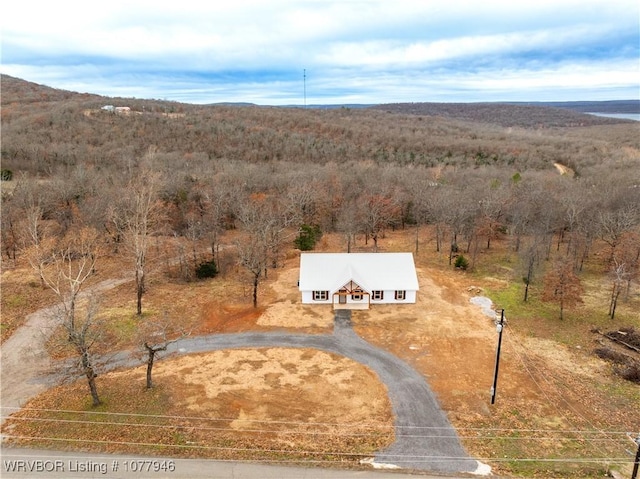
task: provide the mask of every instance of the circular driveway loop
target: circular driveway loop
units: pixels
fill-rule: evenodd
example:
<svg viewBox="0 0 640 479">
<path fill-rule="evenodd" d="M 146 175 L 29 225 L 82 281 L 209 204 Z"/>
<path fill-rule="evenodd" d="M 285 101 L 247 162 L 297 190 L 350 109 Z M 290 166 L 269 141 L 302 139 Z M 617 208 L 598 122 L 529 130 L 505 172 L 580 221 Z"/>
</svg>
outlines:
<svg viewBox="0 0 640 479">
<path fill-rule="evenodd" d="M 379 465 L 392 465 L 402 468 L 446 473 L 479 472 L 483 465 L 469 457 L 459 442 L 456 432 L 439 406 L 432 391 L 423 376 L 397 357 L 366 342 L 355 333 L 351 326 L 350 311 L 336 311 L 333 335 L 303 335 L 283 333 L 246 333 L 210 335 L 183 339 L 171 345 L 167 352 L 185 354 L 237 348 L 268 348 L 277 347 L 318 349 L 347 357 L 373 369 L 387 388 L 395 419 L 395 442 L 375 455 L 375 463 Z"/>
</svg>

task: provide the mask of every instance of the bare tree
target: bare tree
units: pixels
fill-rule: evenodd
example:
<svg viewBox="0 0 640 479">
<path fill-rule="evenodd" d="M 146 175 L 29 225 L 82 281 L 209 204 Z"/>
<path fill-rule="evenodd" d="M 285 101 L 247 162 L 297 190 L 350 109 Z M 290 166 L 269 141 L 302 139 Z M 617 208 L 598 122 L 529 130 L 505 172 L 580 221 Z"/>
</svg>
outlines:
<svg viewBox="0 0 640 479">
<path fill-rule="evenodd" d="M 487 237 L 486 249 L 490 249 L 492 239 L 496 238 L 503 225 L 504 216 L 508 199 L 508 189 L 501 185 L 500 181 L 496 179 L 492 179 L 489 185 L 477 189 L 478 207 L 477 230 L 476 234 Z"/>
<path fill-rule="evenodd" d="M 46 260 L 37 268 L 44 283 L 56 296 L 58 303 L 55 313 L 55 324 L 61 326 L 65 333 L 66 341 L 73 349 L 78 360 L 71 365 L 75 371 L 78 367 L 87 379 L 94 407 L 100 404 L 95 381 L 96 375 L 94 362 L 91 356 L 91 349 L 101 338 L 102 327 L 97 318 L 97 302 L 91 300 L 88 306 L 79 309 L 82 290 L 95 271 L 95 265 L 99 254 L 100 244 L 98 234 L 94 229 L 85 227 L 77 230 L 70 229 L 63 238 L 53 239 L 46 243 Z"/>
<path fill-rule="evenodd" d="M 347 253 L 351 253 L 352 247 L 355 242 L 355 237 L 358 230 L 359 218 L 355 200 L 350 200 L 344 203 L 342 210 L 338 214 L 335 226 L 344 236 L 346 240 L 347 249 Z"/>
<path fill-rule="evenodd" d="M 631 231 L 624 234 L 617 249 L 611 268 L 611 274 L 614 279 L 614 293 L 618 297 L 624 288 L 624 299 L 628 301 L 632 282 L 637 279 L 640 274 L 640 231 Z M 609 311 L 613 319 L 612 313 L 616 311 L 614 306 L 614 311 Z"/>
<path fill-rule="evenodd" d="M 323 198 L 324 192 L 321 183 L 316 179 L 308 180 L 302 173 L 292 175 L 290 181 L 290 185 L 286 192 L 286 199 L 294 211 L 296 216 L 302 224 L 312 225 L 321 223 L 319 216 L 323 209 Z"/>
<path fill-rule="evenodd" d="M 473 229 L 474 211 L 470 204 L 466 202 L 466 198 L 458 192 L 453 191 L 449 191 L 449 202 L 444 213 L 444 221 L 448 228 L 450 233 L 449 264 L 451 266 L 453 257 L 459 252 L 459 236 L 465 233 L 469 234 Z"/>
<path fill-rule="evenodd" d="M 191 263 L 185 259 L 181 251 L 181 262 L 182 278 L 187 281 L 192 281 L 199 263 L 198 244 L 204 235 L 204 231 L 206 227 L 203 216 L 197 211 L 191 210 L 185 215 L 186 227 L 183 234 L 189 241 L 191 245 L 191 251 L 192 263 Z"/>
<path fill-rule="evenodd" d="M 441 196 L 440 192 L 441 186 L 431 177 L 424 173 L 420 174 L 414 171 L 409 171 L 403 181 L 408 192 L 412 206 L 416 229 L 415 234 L 415 252 L 417 255 L 419 248 L 419 238 L 420 226 L 430 224 L 435 224 L 436 234 L 436 251 L 439 252 L 441 237 L 441 225 L 437 222 L 438 202 Z"/>
<path fill-rule="evenodd" d="M 268 246 L 265 242 L 264 238 L 256 234 L 251 234 L 247 240 L 243 241 L 239 241 L 236 243 L 240 265 L 244 267 L 251 274 L 253 289 L 253 307 L 257 308 L 258 288 L 260 279 L 262 272 L 266 269 L 268 261 Z"/>
<path fill-rule="evenodd" d="M 25 249 L 29 263 L 37 273 L 42 287 L 46 287 L 44 276 L 44 266 L 48 260 L 48 252 L 45 243 L 57 234 L 55 222 L 46 222 L 44 219 L 47 202 L 44 193 L 34 180 L 21 176 L 17 182 L 10 204 L 15 204 L 16 210 L 16 227 L 21 246 Z M 12 216 L 8 213 L 5 205 L 3 203 L 2 210 L 3 224 Z M 7 232 L 3 226 L 3 235 Z"/>
<path fill-rule="evenodd" d="M 47 257 L 42 265 L 38 265 L 39 274 L 47 287 L 52 290 L 58 299 L 63 310 L 64 320 L 74 327 L 75 311 L 81 291 L 87 281 L 95 272 L 95 266 L 100 248 L 100 242 L 97 232 L 91 228 L 82 228 L 77 231 L 69 231 L 65 237 L 58 239 L 49 238 L 46 248 L 46 253 L 42 253 L 42 258 Z"/>
<path fill-rule="evenodd" d="M 396 220 L 401 216 L 401 210 L 395 201 L 394 194 L 375 194 L 365 193 L 362 198 L 358 202 L 361 208 L 362 229 L 366 238 L 371 237 L 374 243 L 374 252 L 378 251 L 378 241 L 380 234 Z"/>
<path fill-rule="evenodd" d="M 172 321 L 166 313 L 162 320 L 155 320 L 145 321 L 143 326 L 138 331 L 138 338 L 140 343 L 144 349 L 147 367 L 146 372 L 146 389 L 153 389 L 152 372 L 158 353 L 166 351 L 169 345 L 178 341 L 189 335 L 190 333 L 178 327 L 175 321 Z"/>
<path fill-rule="evenodd" d="M 334 204 L 332 210 L 333 226 L 345 236 L 347 244 L 347 252 L 350 252 L 360 225 L 362 222 L 362 213 L 358 205 L 360 189 L 358 185 L 354 182 L 350 182 L 348 186 L 339 183 L 340 190 L 334 199 Z"/>
<path fill-rule="evenodd" d="M 610 273 L 613 279 L 612 290 L 609 307 L 609 315 L 611 319 L 614 319 L 618 301 L 618 299 L 630 274 L 628 266 L 624 262 L 620 263 L 614 259 L 614 264 Z"/>
<path fill-rule="evenodd" d="M 636 232 L 632 232 L 625 237 L 624 245 L 626 246 L 624 250 L 628 256 L 629 272 L 627 280 L 627 285 L 625 295 L 625 300 L 629 298 L 631 287 L 631 282 L 638 279 L 640 276 L 640 231 Z"/>
<path fill-rule="evenodd" d="M 581 302 L 581 297 L 583 290 L 579 279 L 574 272 L 572 262 L 564 258 L 555 262 L 545 276 L 544 281 L 544 286 L 543 299 L 547 301 L 552 301 L 557 302 L 560 308 L 559 319 L 563 320 L 565 308 L 574 306 Z"/>
<path fill-rule="evenodd" d="M 538 235 L 532 235 L 529 242 L 526 247 L 520 248 L 519 253 L 524 272 L 523 281 L 525 285 L 523 300 L 525 303 L 528 299 L 530 286 L 533 280 L 536 268 L 542 255 L 542 251 L 543 239 Z"/>
<path fill-rule="evenodd" d="M 85 375 L 92 399 L 92 403 L 94 407 L 101 404 L 96 382 L 98 365 L 93 353 L 94 346 L 103 342 L 104 338 L 104 322 L 98 319 L 98 304 L 95 298 L 90 298 L 89 304 L 84 307 L 80 313 L 74 312 L 74 316 L 69 316 L 63 307 L 58 319 L 64 330 L 68 342 L 74 351 L 77 359 L 70 363 L 71 371 L 78 371 Z"/>
<path fill-rule="evenodd" d="M 600 229 L 600 236 L 602 240 L 610 246 L 609 262 L 612 262 L 616 253 L 616 248 L 620 243 L 625 234 L 638 224 L 639 206 L 634 204 L 628 204 L 618 208 L 613 207 L 600 210 L 598 217 L 598 222 Z"/>
<path fill-rule="evenodd" d="M 449 211 L 451 207 L 451 201 L 449 197 L 451 193 L 447 191 L 447 187 L 443 185 L 437 184 L 437 187 L 433 188 L 433 192 L 430 192 L 430 197 L 428 209 L 430 220 L 434 223 L 435 233 L 436 252 L 440 253 L 446 233 L 447 225 L 447 221 L 449 217 Z"/>
<path fill-rule="evenodd" d="M 13 199 L 11 194 L 3 191 L 1 195 L 2 214 L 0 216 L 0 233 L 2 248 L 4 253 L 9 260 L 15 260 L 20 242 L 20 237 L 18 225 L 19 223 L 19 212 Z"/>
<path fill-rule="evenodd" d="M 43 244 L 42 231 L 42 208 L 38 205 L 34 205 L 25 212 L 25 221 L 28 240 L 30 243 L 30 253 L 27 257 L 31 265 L 37 272 L 42 286 L 45 287 L 44 268 L 44 264 L 48 261 L 46 249 Z"/>
<path fill-rule="evenodd" d="M 257 308 L 257 301 L 258 287 L 261 274 L 266 272 L 269 265 L 277 265 L 279 250 L 284 240 L 284 233 L 286 229 L 293 221 L 290 210 L 282 209 L 277 199 L 263 194 L 258 194 L 247 198 L 239 208 L 238 217 L 248 237 L 236 243 L 240 265 L 247 269 L 251 274 L 253 286 L 253 305 Z"/>
<path fill-rule="evenodd" d="M 230 205 L 232 201 L 230 200 L 231 193 L 223 181 L 217 181 L 202 193 L 201 198 L 203 213 L 203 224 L 210 241 L 211 254 L 216 263 L 220 265 L 219 249 L 220 251 L 220 238 L 224 230 L 225 217 L 226 218 L 232 215 Z"/>
<path fill-rule="evenodd" d="M 161 181 L 161 176 L 147 165 L 142 167 L 139 171 L 134 172 L 126 185 L 118 207 L 114 209 L 112 223 L 120 228 L 126 244 L 134 259 L 135 266 L 136 308 L 137 315 L 142 315 L 142 297 L 146 290 L 147 257 L 149 246 L 149 240 L 150 236 L 160 221 L 161 205 L 157 197 Z"/>
</svg>

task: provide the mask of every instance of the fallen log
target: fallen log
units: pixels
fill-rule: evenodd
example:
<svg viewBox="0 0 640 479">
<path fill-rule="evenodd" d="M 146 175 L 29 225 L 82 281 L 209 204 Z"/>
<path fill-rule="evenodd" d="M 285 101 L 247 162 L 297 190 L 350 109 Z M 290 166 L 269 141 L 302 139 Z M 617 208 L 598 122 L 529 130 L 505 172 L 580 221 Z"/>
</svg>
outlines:
<svg viewBox="0 0 640 479">
<path fill-rule="evenodd" d="M 613 336 L 609 333 L 603 333 L 599 330 L 596 329 L 595 332 L 607 338 L 624 346 L 629 349 L 634 351 L 638 353 L 640 353 L 640 348 L 639 348 L 624 341 L 614 336 Z"/>
</svg>

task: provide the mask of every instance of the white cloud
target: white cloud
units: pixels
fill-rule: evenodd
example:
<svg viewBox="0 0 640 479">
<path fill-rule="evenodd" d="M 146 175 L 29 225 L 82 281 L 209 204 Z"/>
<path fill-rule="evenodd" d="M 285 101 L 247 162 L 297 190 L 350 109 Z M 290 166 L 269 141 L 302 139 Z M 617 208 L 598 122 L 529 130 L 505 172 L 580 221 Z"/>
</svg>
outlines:
<svg viewBox="0 0 640 479">
<path fill-rule="evenodd" d="M 481 96 L 503 88 L 505 95 L 522 88 L 540 94 L 541 89 L 561 87 L 584 93 L 586 88 L 609 88 L 613 95 L 626 94 L 640 83 L 637 66 L 639 5 L 636 0 L 551 0 L 523 1 L 409 0 L 394 2 L 387 0 L 238 0 L 231 2 L 120 0 L 97 3 L 76 0 L 44 1 L 27 0 L 5 4 L 0 24 L 3 37 L 3 72 L 71 90 L 70 85 L 87 85 L 82 91 L 116 91 L 136 96 L 145 90 L 145 85 L 135 86 L 136 79 L 165 92 L 154 97 L 171 96 L 176 78 L 184 78 L 178 93 L 183 98 L 192 87 L 192 98 L 200 98 L 213 91 L 211 101 L 226 101 L 218 95 L 235 95 L 229 102 L 286 97 L 299 79 L 290 77 L 306 67 L 323 92 L 320 97 L 373 102 L 396 93 L 407 101 L 423 92 L 421 78 L 434 78 L 451 88 L 434 91 L 467 94 L 473 84 Z M 598 72 L 584 76 L 564 74 L 569 71 Z M 488 79 L 473 83 L 481 73 Z M 208 79 L 187 78 L 196 73 Z M 223 78 L 232 77 L 231 84 L 225 86 Z M 252 92 L 270 90 L 270 94 Z"/>
</svg>

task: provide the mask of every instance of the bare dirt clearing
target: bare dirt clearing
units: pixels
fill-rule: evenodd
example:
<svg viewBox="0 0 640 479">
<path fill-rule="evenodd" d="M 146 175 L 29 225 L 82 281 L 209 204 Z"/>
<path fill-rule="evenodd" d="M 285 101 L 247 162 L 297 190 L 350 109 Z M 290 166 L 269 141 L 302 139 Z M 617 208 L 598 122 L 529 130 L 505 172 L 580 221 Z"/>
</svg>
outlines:
<svg viewBox="0 0 640 479">
<path fill-rule="evenodd" d="M 160 362 L 155 371 L 156 380 L 162 382 L 168 379 L 177 388 L 183 389 L 183 397 L 177 398 L 176 407 L 186 409 L 196 414 L 216 418 L 232 418 L 231 427 L 235 429 L 251 429 L 261 421 L 281 421 L 344 424 L 344 411 L 349 410 L 349 423 L 370 422 L 376 424 L 387 424 L 391 417 L 385 389 L 374 374 L 365 367 L 345 358 L 314 350 L 276 348 L 263 350 L 229 350 L 188 356 Z M 135 373 L 142 383 L 144 369 L 138 369 Z M 124 372 L 113 375 L 132 373 Z"/>
<path fill-rule="evenodd" d="M 145 369 L 141 367 L 130 370 L 108 373 L 100 379 L 106 403 L 97 410 L 86 409 L 86 394 L 82 382 L 68 387 L 57 387 L 31 401 L 4 429 L 5 434 L 23 435 L 27 430 L 32 437 L 68 439 L 55 441 L 56 447 L 73 447 L 75 438 L 82 437 L 84 450 L 126 451 L 153 454 L 159 447 L 148 449 L 150 444 L 165 445 L 162 449 L 179 456 L 230 458 L 309 460 L 315 458 L 357 464 L 363 454 L 371 454 L 393 441 L 392 415 L 385 387 L 369 369 L 346 358 L 315 350 L 269 348 L 244 350 L 228 350 L 186 356 L 159 362 L 155 370 L 156 389 L 144 391 Z M 14 420 L 28 418 L 39 415 L 44 421 L 34 425 Z M 51 445 L 46 439 L 15 442 L 31 445 Z M 353 455 L 332 458 L 328 451 L 350 451 Z M 62 407 L 67 411 L 56 413 Z"/>
</svg>

